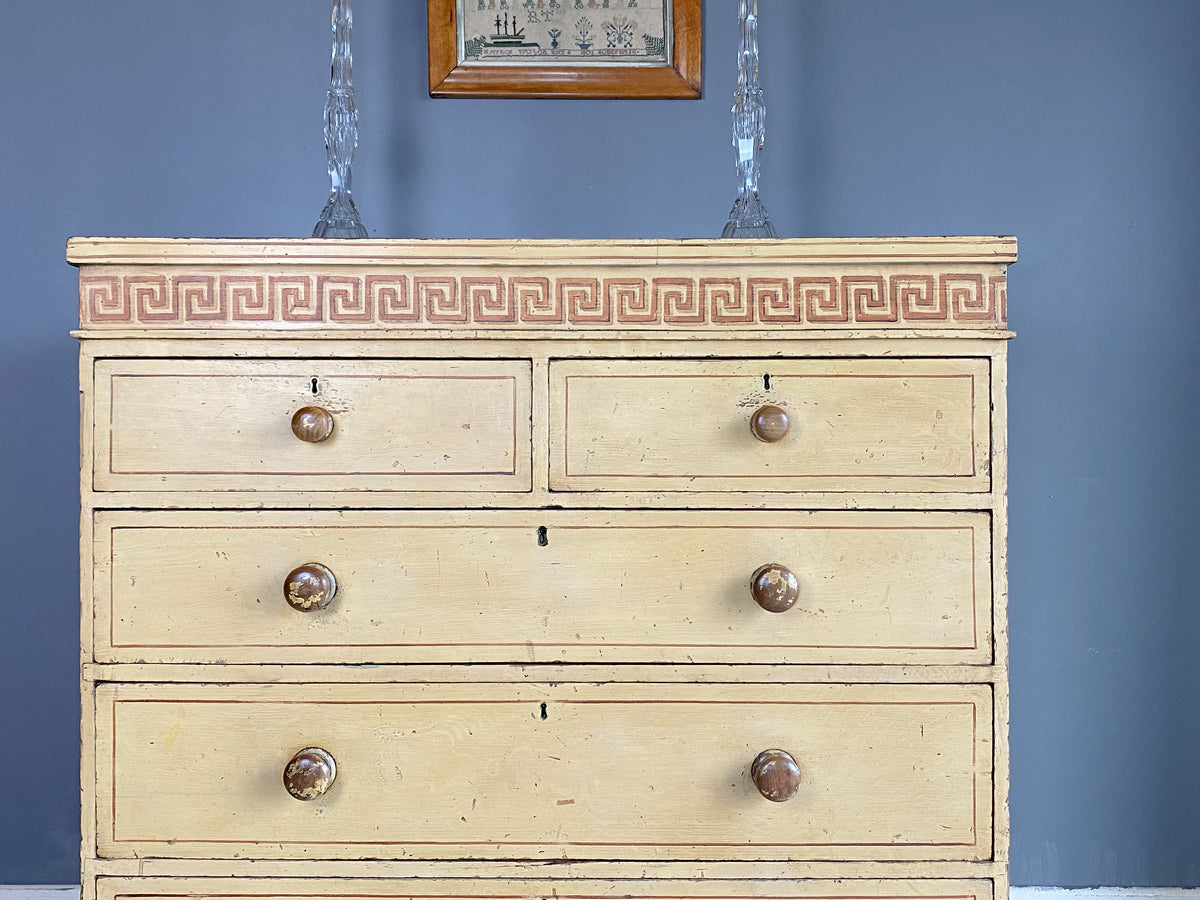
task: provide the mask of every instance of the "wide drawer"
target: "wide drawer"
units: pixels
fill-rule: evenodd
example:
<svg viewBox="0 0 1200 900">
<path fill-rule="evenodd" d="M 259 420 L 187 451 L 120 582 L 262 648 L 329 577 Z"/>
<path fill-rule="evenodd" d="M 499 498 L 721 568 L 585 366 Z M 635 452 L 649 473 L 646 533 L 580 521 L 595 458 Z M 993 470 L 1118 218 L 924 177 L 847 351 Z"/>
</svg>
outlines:
<svg viewBox="0 0 1200 900">
<path fill-rule="evenodd" d="M 981 664 L 991 661 L 990 517 L 973 512 L 894 512 L 556 511 L 99 512 L 95 519 L 95 648 L 99 662 L 358 663 L 512 661 L 903 663 Z M 332 575 L 333 600 L 320 610 L 295 609 L 288 601 L 290 572 L 313 562 Z M 757 604 L 751 576 L 770 563 L 791 571 L 795 581 L 786 612 L 767 611 Z M 769 602 L 768 583 L 762 582 L 756 597 Z"/>
<path fill-rule="evenodd" d="M 531 364 L 527 361 L 264 360 L 119 360 L 99 360 L 95 365 L 95 490 L 210 491 L 241 490 L 464 490 L 527 491 L 531 489 Z M 332 418 L 332 432 L 322 441 L 302 440 L 292 429 L 293 416 L 306 406 L 324 409 Z"/>
<path fill-rule="evenodd" d="M 561 360 L 551 363 L 551 406 L 550 487 L 556 490 L 751 491 L 987 491 L 990 486 L 990 396 L 988 359 L 769 359 L 738 361 Z M 750 420 L 767 405 L 783 409 L 789 419 L 786 434 L 774 443 L 755 439 Z"/>
<path fill-rule="evenodd" d="M 104 857 L 706 859 L 987 859 L 992 854 L 991 690 L 984 685 L 362 685 L 170 685 L 109 683 L 96 686 L 98 851 Z M 298 751 L 316 748 L 336 762 L 336 778 L 325 794 L 307 802 L 294 799 L 284 787 L 284 771 Z M 785 803 L 765 800 L 750 777 L 751 763 L 768 748 L 791 752 L 800 770 L 799 792 Z"/>
<path fill-rule="evenodd" d="M 660 878 L 626 878 L 598 880 L 583 878 L 469 878 L 456 877 L 303 879 L 299 878 L 182 878 L 104 877 L 97 880 L 97 900 L 176 900 L 184 896 L 196 900 L 295 900 L 324 897 L 330 900 L 512 900 L 600 900 L 604 898 L 650 900 L 993 900 L 992 881 L 981 879 L 790 879 L 778 880 L 714 878 L 710 876 L 702 879 Z"/>
</svg>

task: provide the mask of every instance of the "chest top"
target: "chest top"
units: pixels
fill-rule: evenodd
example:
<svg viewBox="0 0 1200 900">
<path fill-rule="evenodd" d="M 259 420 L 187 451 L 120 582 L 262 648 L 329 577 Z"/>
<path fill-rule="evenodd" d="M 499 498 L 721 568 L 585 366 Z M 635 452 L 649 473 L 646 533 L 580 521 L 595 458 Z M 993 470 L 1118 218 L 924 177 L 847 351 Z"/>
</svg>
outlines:
<svg viewBox="0 0 1200 900">
<path fill-rule="evenodd" d="M 740 334 L 871 330 L 996 332 L 1005 329 L 1007 264 L 1015 262 L 1015 240 L 1003 238 L 951 238 L 743 241 L 497 241 L 131 240 L 77 238 L 69 243 L 68 258 L 80 268 L 80 323 L 86 331 L 328 331 L 580 334 L 630 333 L 735 337 Z"/>
</svg>

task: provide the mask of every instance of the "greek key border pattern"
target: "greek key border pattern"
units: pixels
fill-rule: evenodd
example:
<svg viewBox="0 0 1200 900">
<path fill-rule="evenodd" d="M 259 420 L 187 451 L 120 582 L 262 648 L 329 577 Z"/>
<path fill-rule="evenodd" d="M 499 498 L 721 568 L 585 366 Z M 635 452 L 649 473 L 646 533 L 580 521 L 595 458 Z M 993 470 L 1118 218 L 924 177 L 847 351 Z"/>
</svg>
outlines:
<svg viewBox="0 0 1200 900">
<path fill-rule="evenodd" d="M 334 328 L 393 327 L 400 328 L 671 329 L 708 329 L 792 326 L 813 328 L 946 327 L 999 328 L 1006 324 L 1006 277 L 986 271 L 906 274 L 705 275 L 667 274 L 651 277 L 619 272 L 575 273 L 553 277 L 533 274 L 394 274 L 126 272 L 97 271 L 80 277 L 80 323 L 84 328 Z"/>
</svg>

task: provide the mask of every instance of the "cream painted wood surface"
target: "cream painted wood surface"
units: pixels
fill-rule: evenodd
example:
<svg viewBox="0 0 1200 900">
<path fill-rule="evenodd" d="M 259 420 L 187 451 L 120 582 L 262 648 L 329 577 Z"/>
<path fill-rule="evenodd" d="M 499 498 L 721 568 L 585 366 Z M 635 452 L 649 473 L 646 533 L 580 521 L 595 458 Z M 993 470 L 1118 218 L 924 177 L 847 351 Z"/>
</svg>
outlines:
<svg viewBox="0 0 1200 900">
<path fill-rule="evenodd" d="M 1010 749 L 1009 732 L 1010 710 L 1010 685 L 1008 675 L 1009 646 L 1007 613 L 1009 592 L 1008 583 L 1008 451 L 1008 367 L 1007 354 L 1001 354 L 993 360 L 993 392 L 991 401 L 995 420 L 993 447 L 993 469 L 995 474 L 993 489 L 993 636 L 995 656 L 999 666 L 994 685 L 995 766 L 997 775 L 995 779 L 994 857 L 1003 869 L 996 882 L 997 891 L 1005 894 L 1009 891 L 1008 872 L 1011 845 L 1009 795 Z"/>
<path fill-rule="evenodd" d="M 78 266 L 163 265 L 186 267 L 220 266 L 242 261 L 261 266 L 302 263 L 328 267 L 350 265 L 364 268 L 384 263 L 412 266 L 448 265 L 455 272 L 470 268 L 492 269 L 550 261 L 570 268 L 585 263 L 654 266 L 661 262 L 678 260 L 696 266 L 730 262 L 741 265 L 761 260 L 789 267 L 817 262 L 841 265 L 903 263 L 976 265 L 983 264 L 1003 265 L 1016 262 L 1016 239 L 1010 236 L 939 236 L 917 237 L 797 238 L 759 242 L 718 240 L 609 240 L 591 241 L 552 239 L 388 240 L 363 239 L 350 242 L 288 238 L 276 239 L 220 239 L 122 238 L 99 236 L 81 236 L 68 239 L 67 260 Z"/>
<path fill-rule="evenodd" d="M 1016 243 L 1002 237 L 789 241 L 206 241 L 74 239 L 68 252 L 80 271 L 83 900 L 148 897 L 615 897 L 792 900 L 1005 900 L 1007 893 L 1006 271 Z M 281 767 L 298 748 L 323 743 L 338 759 L 338 777 L 328 796 L 303 804 L 284 793 Z M 340 592 L 331 609 L 306 617 L 283 604 L 282 576 L 308 560 L 334 568 Z M 784 745 L 800 760 L 801 795 L 780 805 L 759 798 L 747 776 L 755 753 Z M 800 580 L 800 602 L 783 615 L 761 612 L 749 598 L 749 572 L 766 561 L 788 564 Z M 288 424 L 299 404 L 331 409 L 335 435 L 322 445 L 300 444 Z M 787 407 L 793 428 L 771 447 L 749 436 L 748 415 L 766 401 Z"/>
<path fill-rule="evenodd" d="M 904 511 L 975 510 L 992 507 L 991 496 L 981 494 L 918 492 L 878 493 L 824 491 L 802 492 L 761 492 L 613 491 L 569 492 L 545 490 L 542 470 L 543 486 L 530 492 L 452 491 L 356 491 L 352 505 L 347 503 L 344 491 L 131 492 L 90 493 L 84 502 L 92 509 L 320 509 L 324 508 L 393 509 L 491 508 L 502 505 L 505 509 L 697 509 L 802 510 L 819 511 L 864 509 Z"/>
<path fill-rule="evenodd" d="M 309 684 L 314 683 L 370 684 L 456 683 L 491 684 L 547 684 L 608 683 L 619 673 L 621 682 L 663 684 L 806 684 L 829 683 L 944 684 L 993 684 L 1002 670 L 994 666 L 952 666 L 918 665 L 891 666 L 790 664 L 766 665 L 747 663 L 707 664 L 622 663 L 615 674 L 611 663 L 476 663 L 460 666 L 439 663 L 373 664 L 218 664 L 221 683 Z M 139 663 L 89 664 L 84 668 L 89 684 L 108 681 L 168 683 L 210 683 L 214 677 L 213 664 Z"/>
<path fill-rule="evenodd" d="M 85 867 L 86 876 L 93 885 L 97 877 L 219 877 L 245 878 L 268 877 L 355 880 L 359 878 L 428 878 L 432 877 L 459 878 L 535 878 L 549 876 L 557 880 L 587 878 L 611 882 L 653 880 L 706 881 L 710 878 L 756 881 L 867 878 L 892 882 L 909 877 L 901 872 L 920 871 L 912 880 L 929 878 L 963 880 L 987 879 L 999 890 L 1004 866 L 996 863 L 969 863 L 940 860 L 918 863 L 856 862 L 821 860 L 708 860 L 698 867 L 695 860 L 606 860 L 386 859 L 246 859 L 196 859 L 147 857 L 138 859 L 90 859 Z"/>
<path fill-rule="evenodd" d="M 150 878 L 109 878 L 99 880 L 98 900 L 162 900 L 183 893 L 198 900 L 257 900 L 296 900 L 318 897 L 334 900 L 527 900 L 555 897 L 564 900 L 602 900 L 606 898 L 637 898 L 641 900 L 852 900 L 992 900 L 991 882 L 983 880 L 885 880 L 877 879 L 760 881 L 741 879 L 642 879 L 618 882 L 589 879 L 525 879 L 465 880 L 415 879 L 343 880 L 315 885 L 309 880 L 290 878 L 191 878 L 184 881 Z"/>
<path fill-rule="evenodd" d="M 104 662 L 354 663 L 508 661 L 974 663 L 990 662 L 990 517 L 979 513 L 620 512 L 549 512 L 99 512 L 96 533 L 96 654 Z M 283 580 L 293 567 L 316 561 L 334 572 L 338 590 L 325 610 L 299 613 L 284 602 Z M 778 562 L 795 572 L 801 599 L 785 613 L 767 613 L 752 600 L 749 577 L 760 565 Z"/>
<path fill-rule="evenodd" d="M 473 362 L 370 360 L 308 360 L 293 362 L 241 359 L 200 361 L 158 360 L 101 361 L 96 364 L 97 421 L 95 480 L 96 490 L 356 490 L 386 488 L 416 490 L 530 490 L 530 365 L 528 361 Z M 306 443 L 291 433 L 292 414 L 305 406 L 320 406 L 334 415 L 333 435 L 321 443 Z"/>
<path fill-rule="evenodd" d="M 831 360 L 761 359 L 738 361 L 557 361 L 551 363 L 551 488 L 559 490 L 603 490 L 607 489 L 792 491 L 987 490 L 989 482 L 988 364 L 983 360 Z M 769 404 L 785 408 L 791 422 L 787 435 L 777 443 L 759 442 L 750 431 L 750 420 L 757 408 Z"/>
<path fill-rule="evenodd" d="M 99 876 L 188 878 L 199 877 L 227 877 L 241 879 L 264 877 L 317 879 L 400 878 L 431 878 L 473 879 L 536 878 L 547 875 L 555 879 L 593 879 L 619 881 L 678 879 L 705 881 L 711 878 L 763 881 L 822 879 L 876 879 L 894 882 L 899 879 L 990 879 L 999 891 L 1004 865 L 996 862 L 931 861 L 913 863 L 877 861 L 704 860 L 699 866 L 695 860 L 548 860 L 544 861 L 463 859 L 455 860 L 403 860 L 255 859 L 198 859 L 145 857 L 120 859 L 98 858 L 87 861 L 85 871 L 91 884 Z"/>
<path fill-rule="evenodd" d="M 106 856 L 175 854 L 187 856 L 480 857 L 669 858 L 974 859 L 991 850 L 990 689 L 978 686 L 488 686 L 241 686 L 103 685 L 98 688 L 99 847 Z M 282 769 L 297 749 L 320 746 L 337 759 L 338 777 L 327 795 L 309 803 L 295 801 L 282 788 Z M 771 803 L 760 796 L 746 774 L 755 755 L 774 746 L 790 750 L 801 766 L 801 792 L 788 803 Z"/>
<path fill-rule="evenodd" d="M 789 336 L 784 344 L 777 330 L 766 330 L 650 335 L 627 332 L 540 334 L 511 329 L 425 332 L 416 335 L 402 329 L 335 333 L 258 330 L 233 334 L 216 331 L 101 332 L 79 331 L 72 333 L 81 339 L 80 350 L 82 360 L 156 357 L 205 359 L 246 356 L 264 359 L 473 359 L 633 359 L 775 359 L 786 347 L 789 357 L 806 359 L 905 358 L 997 358 L 1005 353 L 1010 331 L 904 331 L 858 330 L 849 332 L 819 331 Z"/>
</svg>

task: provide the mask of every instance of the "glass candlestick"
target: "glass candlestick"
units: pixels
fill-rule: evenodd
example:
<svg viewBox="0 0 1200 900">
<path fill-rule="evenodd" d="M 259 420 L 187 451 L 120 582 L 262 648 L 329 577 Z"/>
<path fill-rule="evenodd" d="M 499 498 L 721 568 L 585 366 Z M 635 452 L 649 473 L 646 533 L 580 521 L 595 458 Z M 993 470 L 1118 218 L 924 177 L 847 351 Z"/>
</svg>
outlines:
<svg viewBox="0 0 1200 900">
<path fill-rule="evenodd" d="M 765 105 L 758 72 L 757 0 L 740 0 L 738 10 L 740 33 L 738 83 L 732 108 L 733 122 L 732 135 L 736 158 L 739 189 L 728 221 L 722 233 L 722 238 L 775 238 L 776 234 L 758 192 L 758 181 L 761 170 L 761 157 L 765 134 Z"/>
<path fill-rule="evenodd" d="M 327 93 L 324 132 L 331 188 L 331 192 L 313 232 L 313 238 L 366 238 L 368 233 L 362 224 L 351 195 L 352 159 L 357 143 L 357 112 L 354 104 L 350 39 L 352 16 L 350 0 L 334 0 L 332 10 L 333 41 L 330 89 Z"/>
</svg>

